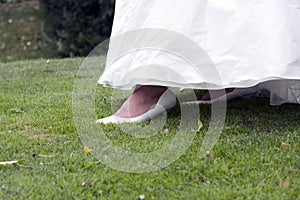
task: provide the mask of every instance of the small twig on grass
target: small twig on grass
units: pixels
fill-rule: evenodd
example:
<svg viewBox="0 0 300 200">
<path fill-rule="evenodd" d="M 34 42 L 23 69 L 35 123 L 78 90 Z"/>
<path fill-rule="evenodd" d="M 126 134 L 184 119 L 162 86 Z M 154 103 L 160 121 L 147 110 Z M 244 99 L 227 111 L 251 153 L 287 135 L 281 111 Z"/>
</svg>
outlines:
<svg viewBox="0 0 300 200">
<path fill-rule="evenodd" d="M 52 155 L 42 155 L 35 153 L 31 155 L 33 156 L 31 157 L 35 157 L 34 158 L 36 157 L 47 158 L 54 158 L 54 156 Z"/>
<path fill-rule="evenodd" d="M 7 161 L 3 162 L 0 162 L 0 165 L 4 166 L 16 164 L 18 161 Z"/>
</svg>

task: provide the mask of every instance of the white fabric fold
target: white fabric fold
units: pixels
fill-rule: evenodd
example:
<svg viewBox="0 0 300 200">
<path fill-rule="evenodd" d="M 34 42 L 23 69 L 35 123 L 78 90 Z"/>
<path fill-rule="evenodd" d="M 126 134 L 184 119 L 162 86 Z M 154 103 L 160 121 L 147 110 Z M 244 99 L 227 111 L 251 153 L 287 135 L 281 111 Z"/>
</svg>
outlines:
<svg viewBox="0 0 300 200">
<path fill-rule="evenodd" d="M 173 87 L 207 89 L 213 89 L 235 87 L 249 87 L 259 84 L 270 91 L 271 103 L 275 105 L 286 103 L 299 103 L 300 73 L 300 0 L 228 0 L 224 1 L 216 0 L 166 0 L 162 1 L 156 0 L 116 0 L 115 16 L 112 34 L 112 38 L 134 30 L 155 29 L 162 29 L 175 32 L 188 38 L 204 50 L 218 72 L 221 82 L 208 78 L 183 58 L 171 52 L 150 49 L 144 49 L 128 53 L 108 64 L 104 72 L 100 78 L 98 83 L 113 87 L 123 89 L 130 89 L 137 85 L 163 85 Z M 119 48 L 110 45 L 110 49 Z"/>
</svg>

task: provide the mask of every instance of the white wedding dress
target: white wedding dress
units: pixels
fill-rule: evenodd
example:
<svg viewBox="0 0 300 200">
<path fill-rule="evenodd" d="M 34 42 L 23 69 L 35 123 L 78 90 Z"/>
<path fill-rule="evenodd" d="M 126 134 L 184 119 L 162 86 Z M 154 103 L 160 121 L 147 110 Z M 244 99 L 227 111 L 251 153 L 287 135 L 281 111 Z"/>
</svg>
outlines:
<svg viewBox="0 0 300 200">
<path fill-rule="evenodd" d="M 272 105 L 279 105 L 285 103 L 300 103 L 300 0 L 116 0 L 115 16 L 112 33 L 112 38 L 133 31 L 137 30 L 144 34 L 150 30 L 155 30 L 151 34 L 158 32 L 164 37 L 170 31 L 179 34 L 178 39 L 171 34 L 169 41 L 155 49 L 151 48 L 130 52 L 108 61 L 104 72 L 98 82 L 109 87 L 124 89 L 131 89 L 137 85 L 161 85 L 173 87 L 201 89 L 244 88 L 256 86 L 258 92 L 267 90 Z M 219 75 L 219 79 L 211 79 L 200 73 L 186 60 L 174 53 L 166 51 L 161 46 L 169 47 L 183 36 L 189 39 L 200 47 L 216 69 Z M 110 44 L 110 51 L 115 51 L 125 45 L 137 44 L 144 41 L 142 37 L 138 39 L 130 38 L 130 34 L 123 37 L 124 43 Z M 160 37 L 154 34 L 153 41 Z M 157 65 L 150 68 L 150 64 Z M 167 31 L 158 31 L 162 29 Z"/>
</svg>

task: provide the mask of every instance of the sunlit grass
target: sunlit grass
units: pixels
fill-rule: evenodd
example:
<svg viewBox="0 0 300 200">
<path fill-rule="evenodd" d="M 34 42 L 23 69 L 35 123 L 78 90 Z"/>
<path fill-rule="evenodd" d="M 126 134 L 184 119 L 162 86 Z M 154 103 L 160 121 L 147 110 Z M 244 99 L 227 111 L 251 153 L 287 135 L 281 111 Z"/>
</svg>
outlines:
<svg viewBox="0 0 300 200">
<path fill-rule="evenodd" d="M 0 166 L 0 199 L 138 199 L 140 195 L 145 195 L 145 199 L 299 199 L 300 181 L 300 127 L 299 123 L 300 115 L 300 105 L 285 105 L 278 107 L 272 107 L 268 105 L 268 99 L 260 99 L 236 100 L 228 104 L 226 123 L 220 140 L 212 151 L 212 157 L 199 158 L 199 150 L 210 119 L 210 106 L 200 106 L 201 117 L 204 127 L 196 136 L 192 145 L 182 157 L 169 166 L 159 171 L 142 174 L 133 174 L 116 171 L 106 166 L 91 156 L 87 156 L 84 151 L 84 146 L 81 142 L 74 125 L 72 111 L 72 98 L 73 86 L 77 70 L 81 63 L 82 59 L 65 59 L 63 60 L 38 60 L 14 62 L 0 65 L 0 161 L 18 160 L 18 165 Z M 176 128 L 180 114 L 180 110 L 177 106 L 169 115 L 168 124 L 164 127 L 170 131 L 163 130 L 156 136 L 148 140 L 135 139 L 121 131 L 117 126 L 111 125 L 105 127 L 107 137 L 120 147 L 137 151 L 158 149 L 176 135 Z M 98 87 L 96 103 L 96 112 L 99 117 L 111 114 L 110 103 L 112 90 Z"/>
</svg>

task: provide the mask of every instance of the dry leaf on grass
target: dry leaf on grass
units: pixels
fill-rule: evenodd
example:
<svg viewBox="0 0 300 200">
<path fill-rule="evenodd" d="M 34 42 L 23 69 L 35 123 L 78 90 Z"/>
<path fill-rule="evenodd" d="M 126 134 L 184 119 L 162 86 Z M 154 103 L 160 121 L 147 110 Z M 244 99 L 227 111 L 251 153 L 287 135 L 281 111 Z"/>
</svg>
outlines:
<svg viewBox="0 0 300 200">
<path fill-rule="evenodd" d="M 213 153 L 210 151 L 206 151 L 207 157 L 212 158 L 214 157 Z"/>
<path fill-rule="evenodd" d="M 87 157 L 89 155 L 91 151 L 89 147 L 85 146 L 84 148 L 84 152 Z"/>
<path fill-rule="evenodd" d="M 288 188 L 290 185 L 290 181 L 288 180 L 284 181 L 280 180 L 279 185 L 280 188 L 283 189 Z"/>
<path fill-rule="evenodd" d="M 198 178 L 198 180 L 203 181 L 204 179 L 202 175 L 199 175 Z"/>
<path fill-rule="evenodd" d="M 282 146 L 285 147 L 290 147 L 290 144 L 287 142 L 281 142 Z"/>
</svg>

